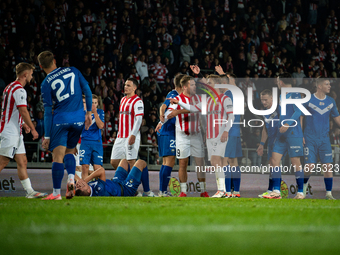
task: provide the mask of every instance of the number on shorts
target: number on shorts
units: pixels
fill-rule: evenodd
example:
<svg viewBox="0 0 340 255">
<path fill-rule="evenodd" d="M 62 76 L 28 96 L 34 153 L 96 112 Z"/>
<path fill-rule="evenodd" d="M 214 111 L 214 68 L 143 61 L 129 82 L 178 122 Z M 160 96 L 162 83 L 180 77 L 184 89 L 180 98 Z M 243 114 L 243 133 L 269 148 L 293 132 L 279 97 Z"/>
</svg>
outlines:
<svg viewBox="0 0 340 255">
<path fill-rule="evenodd" d="M 170 140 L 170 148 L 175 148 L 176 147 L 175 140 Z"/>
<path fill-rule="evenodd" d="M 180 154 L 180 149 L 177 149 L 177 155 L 179 158 Z"/>
<path fill-rule="evenodd" d="M 309 155 L 309 149 L 310 148 L 306 147 L 304 149 L 304 155 Z"/>
<path fill-rule="evenodd" d="M 85 151 L 86 150 L 79 150 L 79 155 L 80 157 L 84 157 Z"/>
<path fill-rule="evenodd" d="M 66 99 L 70 96 L 69 93 L 67 93 L 61 96 L 61 94 L 64 90 L 65 89 L 65 85 L 63 81 L 60 79 L 54 80 L 51 86 L 54 91 L 56 88 L 56 84 L 60 84 L 60 86 L 56 94 L 57 100 L 60 102 Z M 64 79 L 71 78 L 70 87 L 71 95 L 75 94 L 74 93 L 74 86 L 75 74 L 73 73 L 68 73 L 70 74 L 63 75 L 63 77 Z"/>
</svg>

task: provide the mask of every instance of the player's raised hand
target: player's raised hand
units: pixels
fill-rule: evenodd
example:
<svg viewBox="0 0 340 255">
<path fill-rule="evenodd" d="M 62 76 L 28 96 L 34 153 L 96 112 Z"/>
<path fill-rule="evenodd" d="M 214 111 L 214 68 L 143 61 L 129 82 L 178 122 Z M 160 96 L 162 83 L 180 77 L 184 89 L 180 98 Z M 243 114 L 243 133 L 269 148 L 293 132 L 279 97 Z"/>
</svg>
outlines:
<svg viewBox="0 0 340 255">
<path fill-rule="evenodd" d="M 200 68 L 196 65 L 190 65 L 190 67 L 193 73 L 198 74 L 200 73 Z"/>
<path fill-rule="evenodd" d="M 161 133 L 160 132 L 160 130 L 162 126 L 162 123 L 158 123 L 158 125 L 156 127 L 155 132 Z"/>
<path fill-rule="evenodd" d="M 225 74 L 222 67 L 219 65 L 220 66 L 215 66 L 215 71 L 220 75 L 221 75 Z"/>
<path fill-rule="evenodd" d="M 135 142 L 135 138 L 137 138 L 133 135 L 130 135 L 128 142 L 129 145 L 133 145 Z"/>
<path fill-rule="evenodd" d="M 33 137 L 33 141 L 34 140 L 38 139 L 39 135 L 37 131 L 34 129 L 35 130 L 31 130 L 31 133 Z"/>
<path fill-rule="evenodd" d="M 88 130 L 91 125 L 92 121 L 91 114 L 91 112 L 88 112 L 85 116 L 85 130 Z"/>
<path fill-rule="evenodd" d="M 44 139 L 42 143 L 42 147 L 47 151 L 49 149 L 50 139 Z"/>
<path fill-rule="evenodd" d="M 169 100 L 171 104 L 178 104 L 179 100 L 178 100 L 174 98 L 166 98 L 166 100 Z"/>
<path fill-rule="evenodd" d="M 260 144 L 256 151 L 258 155 L 259 156 L 263 156 L 263 149 L 264 149 L 262 144 Z"/>
</svg>

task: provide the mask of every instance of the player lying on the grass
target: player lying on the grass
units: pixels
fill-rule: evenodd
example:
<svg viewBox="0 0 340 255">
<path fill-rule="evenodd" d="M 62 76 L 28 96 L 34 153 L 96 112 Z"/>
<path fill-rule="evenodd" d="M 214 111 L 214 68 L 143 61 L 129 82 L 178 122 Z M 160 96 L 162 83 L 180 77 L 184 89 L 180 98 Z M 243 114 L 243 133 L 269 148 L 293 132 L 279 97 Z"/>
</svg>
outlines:
<svg viewBox="0 0 340 255">
<path fill-rule="evenodd" d="M 28 134 L 30 131 L 34 140 L 38 138 L 38 134 L 31 120 L 27 107 L 27 95 L 24 86 L 30 83 L 35 67 L 27 63 L 19 63 L 16 67 L 16 81 L 12 82 L 4 89 L 3 94 L 0 128 L 0 172 L 6 167 L 10 160 L 14 158 L 17 163 L 17 169 L 19 178 L 23 187 L 27 193 L 26 198 L 40 198 L 48 195 L 47 194 L 34 191 L 27 173 L 27 160 L 22 131 L 22 126 Z M 22 124 L 24 120 L 26 124 Z"/>
<path fill-rule="evenodd" d="M 137 160 L 129 173 L 128 174 L 129 165 L 128 161 L 124 159 L 120 161 L 120 162 L 118 167 L 112 180 L 106 179 L 105 171 L 102 167 L 95 171 L 90 175 L 83 180 L 76 176 L 76 196 L 135 196 L 138 188 L 141 183 L 142 172 L 147 170 L 147 163 L 143 160 Z M 94 181 L 89 181 L 95 178 L 99 178 Z"/>
<path fill-rule="evenodd" d="M 304 104 L 305 108 L 312 114 L 308 116 L 302 116 L 305 118 L 304 139 L 305 140 L 304 155 L 305 164 L 304 169 L 305 176 L 304 177 L 304 196 L 306 196 L 306 190 L 308 185 L 308 181 L 313 171 L 315 172 L 318 168 L 316 165 L 319 156 L 323 168 L 325 188 L 326 188 L 326 199 L 335 200 L 332 195 L 333 175 L 333 165 L 332 150 L 329 135 L 329 120 L 331 116 L 336 124 L 340 127 L 340 116 L 334 99 L 326 95 L 329 93 L 331 88 L 330 81 L 327 79 L 318 78 L 317 83 L 317 88 L 316 93 L 313 94 L 308 102 Z"/>
<path fill-rule="evenodd" d="M 279 121 L 274 120 L 279 120 L 279 116 L 276 110 L 271 115 L 265 115 L 264 118 L 265 124 L 263 128 L 261 138 L 261 142 L 257 150 L 258 155 L 262 157 L 263 153 L 264 145 L 268 138 L 267 149 L 267 158 L 269 166 L 272 166 L 271 160 L 274 143 L 278 131 L 279 125 Z M 272 107 L 273 101 L 272 91 L 265 88 L 260 94 L 261 102 L 265 109 L 269 109 Z M 264 196 L 269 195 L 269 193 L 273 191 L 273 182 L 272 170 L 270 173 L 268 190 L 262 194 L 258 195 L 261 199 Z M 281 183 L 281 180 L 275 180 L 276 183 Z"/>
</svg>

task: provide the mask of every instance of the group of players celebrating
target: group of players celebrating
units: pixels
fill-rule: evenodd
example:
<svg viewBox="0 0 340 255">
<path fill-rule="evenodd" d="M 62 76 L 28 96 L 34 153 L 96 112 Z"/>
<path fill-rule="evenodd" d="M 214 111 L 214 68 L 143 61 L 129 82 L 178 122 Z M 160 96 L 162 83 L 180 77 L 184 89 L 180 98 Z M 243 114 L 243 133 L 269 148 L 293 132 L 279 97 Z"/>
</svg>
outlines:
<svg viewBox="0 0 340 255">
<path fill-rule="evenodd" d="M 45 131 L 43 147 L 53 152 L 52 174 L 53 191 L 50 195 L 34 191 L 27 173 L 27 162 L 21 129 L 32 133 L 35 140 L 38 136 L 27 111 L 26 92 L 23 87 L 31 81 L 34 66 L 26 63 L 19 63 L 16 68 L 17 79 L 5 88 L 3 97 L 0 130 L 0 172 L 13 157 L 18 164 L 18 174 L 28 198 L 42 198 L 48 200 L 61 200 L 61 185 L 65 168 L 68 174 L 66 198 L 71 198 L 75 195 L 82 196 L 135 196 L 139 185 L 143 185 L 143 196 L 156 196 L 149 188 L 149 177 L 147 163 L 142 160 L 137 160 L 140 143 L 140 128 L 144 113 L 143 101 L 135 93 L 139 83 L 133 78 L 127 79 L 124 88 L 125 95 L 120 101 L 118 135 L 111 152 L 111 164 L 116 171 L 113 179 L 107 181 L 103 164 L 103 150 L 101 138 L 101 130 L 104 126 L 104 111 L 97 109 L 98 98 L 92 94 L 87 82 L 79 71 L 73 67 L 58 68 L 52 52 L 44 51 L 38 55 L 39 64 L 47 75 L 41 85 L 42 97 L 45 110 L 44 117 Z M 233 114 L 233 95 L 229 89 L 215 86 L 220 83 L 236 87 L 236 76 L 232 74 L 225 74 L 220 66 L 215 68 L 218 75 L 209 75 L 206 79 L 200 74 L 199 66 L 191 66 L 193 73 L 199 78 L 178 74 L 174 79 L 175 89 L 168 94 L 166 100 L 160 108 L 160 122 L 157 126 L 159 155 L 164 158 L 159 175 L 159 196 L 164 197 L 172 196 L 167 190 L 171 174 L 177 157 L 179 164 L 180 197 L 187 197 L 187 169 L 190 156 L 193 156 L 196 166 L 200 166 L 197 175 L 201 191 L 201 197 L 209 197 L 206 188 L 206 174 L 204 170 L 204 142 L 205 140 L 211 166 L 215 167 L 217 191 L 212 197 L 217 198 L 240 197 L 241 172 L 237 158 L 242 157 L 240 125 L 234 124 L 240 122 L 241 116 Z M 263 155 L 264 143 L 268 143 L 268 162 L 271 167 L 268 191 L 258 196 L 269 199 L 280 199 L 281 173 L 280 162 L 285 153 L 289 155 L 295 173 L 298 192 L 294 199 L 305 199 L 310 173 L 319 158 L 324 168 L 324 179 L 327 199 L 334 199 L 331 192 L 333 181 L 332 151 L 329 138 L 329 117 L 333 118 L 336 124 L 340 127 L 340 118 L 334 99 L 326 95 L 330 90 L 330 80 L 318 78 L 315 92 L 304 106 L 312 114 L 304 116 L 299 108 L 292 104 L 287 104 L 285 116 L 280 112 L 281 96 L 292 99 L 301 98 L 300 93 L 289 93 L 280 96 L 280 103 L 278 109 L 264 118 L 265 125 L 262 131 L 261 143 L 257 150 L 258 155 Z M 273 100 L 272 90 L 263 90 L 260 95 L 262 104 L 266 110 L 272 108 Z M 196 92 L 196 85 L 201 85 L 218 95 L 217 100 L 210 96 L 205 102 Z M 291 87 L 290 74 L 285 73 L 276 80 L 278 88 Z M 81 142 L 78 154 L 82 168 L 81 174 L 76 174 L 76 160 L 74 156 L 80 136 Z M 94 171 L 89 173 L 89 164 L 94 166 Z M 304 156 L 304 168 L 299 159 Z M 305 123 L 304 133 L 301 124 Z"/>
</svg>

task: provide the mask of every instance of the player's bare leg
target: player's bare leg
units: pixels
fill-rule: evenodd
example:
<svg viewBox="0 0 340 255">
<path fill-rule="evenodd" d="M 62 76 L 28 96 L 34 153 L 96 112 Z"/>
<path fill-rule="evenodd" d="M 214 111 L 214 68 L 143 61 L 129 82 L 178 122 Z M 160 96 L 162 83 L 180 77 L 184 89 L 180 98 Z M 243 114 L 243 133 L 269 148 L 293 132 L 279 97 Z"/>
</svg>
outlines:
<svg viewBox="0 0 340 255">
<path fill-rule="evenodd" d="M 34 191 L 34 189 L 32 188 L 30 179 L 28 178 L 27 169 L 27 159 L 26 154 L 16 154 L 14 157 L 15 160 L 17 164 L 17 168 L 18 176 L 21 182 L 21 183 L 27 194 L 26 197 L 29 198 L 41 198 L 47 196 L 47 194 Z"/>
<path fill-rule="evenodd" d="M 219 156 L 212 155 L 211 158 L 211 163 L 215 168 L 215 174 L 217 185 L 217 192 L 211 197 L 218 198 L 225 197 L 225 190 L 226 192 L 225 185 L 225 177 L 224 173 L 222 169 L 222 162 L 223 158 Z"/>
<path fill-rule="evenodd" d="M 189 158 L 182 158 L 184 159 L 179 159 L 179 172 L 178 172 L 181 189 L 180 197 L 186 197 L 187 189 L 187 170 L 188 162 Z"/>
<path fill-rule="evenodd" d="M 10 158 L 0 155 L 0 172 L 7 166 L 10 161 Z"/>
<path fill-rule="evenodd" d="M 111 159 L 110 163 L 115 170 L 116 170 L 121 160 L 122 159 Z"/>
<path fill-rule="evenodd" d="M 131 170 L 134 165 L 136 161 L 136 159 L 131 159 L 133 160 L 127 160 L 130 167 Z"/>
<path fill-rule="evenodd" d="M 89 165 L 83 165 L 81 166 L 82 174 L 82 178 L 83 180 L 89 176 Z"/>
<path fill-rule="evenodd" d="M 206 171 L 203 171 L 202 168 L 204 168 L 204 158 L 194 157 L 196 167 L 197 166 L 199 166 L 199 171 L 197 171 L 197 176 L 200 186 L 201 192 L 200 196 L 203 197 L 209 197 L 208 193 L 206 191 Z"/>
</svg>

